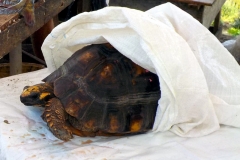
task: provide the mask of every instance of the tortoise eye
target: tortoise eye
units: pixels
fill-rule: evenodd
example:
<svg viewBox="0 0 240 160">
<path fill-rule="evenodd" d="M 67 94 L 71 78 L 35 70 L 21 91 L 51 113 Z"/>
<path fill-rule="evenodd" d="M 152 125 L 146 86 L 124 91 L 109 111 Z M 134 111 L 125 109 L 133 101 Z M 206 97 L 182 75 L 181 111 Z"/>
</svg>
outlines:
<svg viewBox="0 0 240 160">
<path fill-rule="evenodd" d="M 33 99 L 38 99 L 39 98 L 39 94 L 37 93 L 33 93 L 29 96 Z"/>
</svg>

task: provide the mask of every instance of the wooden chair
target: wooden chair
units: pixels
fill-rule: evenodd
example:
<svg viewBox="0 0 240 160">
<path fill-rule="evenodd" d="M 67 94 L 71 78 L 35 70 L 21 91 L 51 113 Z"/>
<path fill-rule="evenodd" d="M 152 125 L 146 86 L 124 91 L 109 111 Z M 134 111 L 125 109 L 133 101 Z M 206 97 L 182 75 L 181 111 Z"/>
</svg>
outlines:
<svg viewBox="0 0 240 160">
<path fill-rule="evenodd" d="M 38 1 L 35 5 L 35 16 L 36 22 L 34 26 L 30 27 L 26 25 L 23 18 L 19 14 L 5 15 L 0 15 L 0 57 L 2 57 L 10 52 L 10 74 L 12 75 L 16 74 L 21 73 L 22 61 L 22 50 L 21 43 L 28 37 L 34 34 L 35 38 L 34 42 L 33 42 L 38 51 L 39 52 L 42 42 L 46 36 L 51 30 L 54 26 L 53 25 L 53 18 L 60 12 L 75 0 L 60 0 L 62 1 L 54 0 L 46 0 L 44 1 Z"/>
<path fill-rule="evenodd" d="M 214 26 L 213 33 L 215 33 L 219 30 L 220 13 L 222 5 L 224 4 L 226 0 L 110 0 L 109 5 L 112 6 L 120 6 L 132 8 L 141 10 L 145 11 L 155 6 L 168 2 L 170 2 L 174 4 L 182 9 L 187 12 L 200 22 L 206 27 L 209 28 L 214 20 Z"/>
</svg>

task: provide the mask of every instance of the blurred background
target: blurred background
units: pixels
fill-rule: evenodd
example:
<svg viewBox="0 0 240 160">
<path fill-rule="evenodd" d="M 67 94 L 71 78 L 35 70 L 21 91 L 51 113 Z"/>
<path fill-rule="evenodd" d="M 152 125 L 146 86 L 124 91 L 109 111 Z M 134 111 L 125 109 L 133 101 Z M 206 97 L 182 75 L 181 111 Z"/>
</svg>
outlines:
<svg viewBox="0 0 240 160">
<path fill-rule="evenodd" d="M 18 60 L 24 62 L 22 66 L 22 72 L 28 72 L 44 68 L 47 66 L 42 55 L 41 50 L 41 46 L 42 42 L 54 26 L 56 26 L 61 23 L 80 13 L 87 11 L 92 11 L 97 10 L 106 6 L 106 0 L 73 0 L 67 7 L 57 14 L 57 16 L 52 17 L 51 23 L 46 24 L 44 28 L 38 30 L 27 38 L 23 40 L 21 45 L 20 52 L 22 52 L 22 60 Z M 224 4 L 221 9 L 220 20 L 220 25 L 218 25 L 219 20 L 215 25 L 210 20 L 211 27 L 210 25 L 209 29 L 218 39 L 230 52 L 234 56 L 240 65 L 240 35 L 240 17 L 240 0 L 227 0 Z M 2 56 L 0 52 L 0 78 L 5 77 L 10 75 L 10 71 L 9 54 L 5 54 Z M 0 2 L 9 1 L 13 2 L 18 1 L 24 1 L 22 0 L 0 0 Z M 214 32 L 214 26 L 217 24 L 219 27 L 218 32 Z M 18 37 L 18 34 L 13 34 L 11 38 Z M 45 0 L 35 0 L 35 2 L 41 2 L 41 1 L 45 2 Z M 39 8 L 44 10 L 43 6 Z M 36 12 L 37 14 L 42 13 L 40 12 Z M 57 0 L 53 3 L 58 2 Z M 3 22 L 5 20 L 2 18 Z M 146 2 L 142 0 L 144 3 Z M 53 5 L 54 7 L 57 5 Z M 21 26 L 25 26 L 24 24 Z M 6 29 L 9 27 L 5 27 Z M 15 21 L 12 22 L 15 23 Z M 1 28 L 0 31 L 1 34 Z"/>
<path fill-rule="evenodd" d="M 225 35 L 234 36 L 232 37 L 239 35 L 240 33 L 240 0 L 227 0 L 223 6 L 222 8 L 221 15 L 222 30 L 223 34 Z"/>
</svg>

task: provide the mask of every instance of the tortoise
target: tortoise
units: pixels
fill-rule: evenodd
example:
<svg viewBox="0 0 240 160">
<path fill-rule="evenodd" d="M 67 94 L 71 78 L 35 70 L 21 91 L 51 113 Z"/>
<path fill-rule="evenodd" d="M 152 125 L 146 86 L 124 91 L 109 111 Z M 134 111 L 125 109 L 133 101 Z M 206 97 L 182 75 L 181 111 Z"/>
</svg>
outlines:
<svg viewBox="0 0 240 160">
<path fill-rule="evenodd" d="M 159 99 L 161 95 L 158 76 L 143 68 L 133 62 L 122 54 L 108 43 L 102 44 L 92 44 L 84 47 L 76 52 L 64 62 L 64 64 L 44 79 L 42 83 L 29 87 L 29 86 L 24 87 L 23 91 L 20 97 L 21 102 L 26 105 L 35 106 L 40 106 L 45 108 L 42 118 L 47 124 L 51 132 L 59 139 L 66 141 L 73 138 L 73 134 L 80 136 L 119 136 L 140 134 L 148 131 L 152 129 L 154 122 Z"/>
</svg>

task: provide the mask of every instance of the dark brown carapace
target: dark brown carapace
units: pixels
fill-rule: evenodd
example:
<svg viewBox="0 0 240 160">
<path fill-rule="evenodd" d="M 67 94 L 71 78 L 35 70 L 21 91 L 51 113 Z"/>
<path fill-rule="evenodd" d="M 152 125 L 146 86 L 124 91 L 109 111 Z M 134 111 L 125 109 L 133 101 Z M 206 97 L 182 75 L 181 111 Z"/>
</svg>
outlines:
<svg viewBox="0 0 240 160">
<path fill-rule="evenodd" d="M 47 123 L 53 134 L 60 139 L 65 140 L 69 140 L 75 134 L 80 136 L 113 135 L 120 135 L 142 133 L 152 129 L 160 95 L 159 81 L 157 75 L 150 72 L 134 63 L 129 59 L 124 56 L 109 44 L 97 44 L 87 46 L 76 52 L 58 69 L 43 80 L 45 83 L 40 84 L 30 87 L 25 88 L 21 96 L 21 101 L 26 105 L 33 105 L 46 107 L 42 117 Z"/>
</svg>

